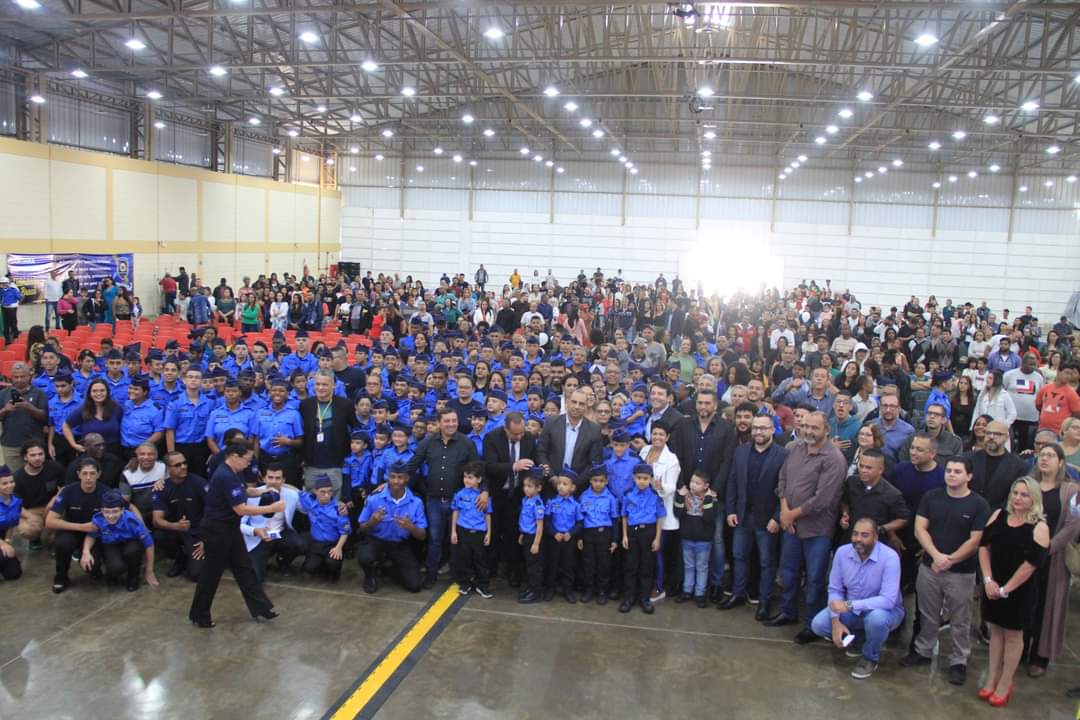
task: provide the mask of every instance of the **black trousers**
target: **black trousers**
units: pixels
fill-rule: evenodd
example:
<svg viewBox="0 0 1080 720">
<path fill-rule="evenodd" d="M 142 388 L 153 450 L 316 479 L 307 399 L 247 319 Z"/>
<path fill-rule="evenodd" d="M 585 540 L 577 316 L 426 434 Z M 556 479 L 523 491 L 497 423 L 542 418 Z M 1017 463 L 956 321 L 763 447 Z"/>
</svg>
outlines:
<svg viewBox="0 0 1080 720">
<path fill-rule="evenodd" d="M 137 540 L 131 539 L 120 543 L 103 544 L 103 551 L 106 577 L 111 580 L 119 580 L 126 575 L 127 582 L 133 582 L 138 580 L 144 552 L 143 545 Z"/>
<path fill-rule="evenodd" d="M 261 583 L 265 581 L 269 557 L 276 557 L 279 568 L 287 568 L 299 556 L 304 554 L 307 548 L 303 536 L 292 528 L 284 527 L 280 539 L 262 542 L 249 552 L 257 579 Z"/>
<path fill-rule="evenodd" d="M 624 590 L 627 597 L 635 597 L 639 599 L 648 599 L 653 589 L 657 554 L 652 551 L 651 545 L 656 538 L 656 526 L 654 522 L 649 524 L 629 526 L 628 530 L 629 546 L 625 562 L 625 585 Z"/>
<path fill-rule="evenodd" d="M 422 581 L 419 562 L 413 545 L 409 541 L 389 542 L 370 536 L 357 545 L 357 559 L 366 576 L 375 572 L 377 564 L 388 559 L 393 563 L 395 580 L 408 592 L 420 592 Z"/>
<path fill-rule="evenodd" d="M 572 590 L 574 585 L 574 575 L 577 565 L 577 536 L 571 536 L 570 540 L 563 542 L 556 541 L 553 536 L 545 534 L 542 543 L 542 554 L 544 558 L 545 572 L 545 587 L 552 588 L 558 588 L 564 591 Z"/>
<path fill-rule="evenodd" d="M 316 540 L 309 535 L 306 538 L 305 558 L 302 565 L 302 572 L 313 575 L 324 569 L 329 577 L 336 579 L 340 577 L 342 566 L 342 559 L 336 560 L 329 557 L 329 551 L 336 546 L 336 542 L 325 542 Z"/>
<path fill-rule="evenodd" d="M 55 460 L 65 468 L 75 459 L 75 453 L 66 439 L 62 434 L 54 433 L 53 445 L 55 452 Z"/>
<path fill-rule="evenodd" d="M 7 342 L 14 340 L 19 335 L 18 324 L 18 308 L 2 307 L 2 315 L 4 327 L 4 337 Z"/>
<path fill-rule="evenodd" d="M 209 622 L 211 618 L 211 607 L 224 570 L 230 569 L 240 589 L 250 614 L 254 617 L 268 613 L 274 607 L 256 578 L 246 546 L 238 525 L 229 522 L 203 520 L 200 529 L 200 536 L 204 544 L 205 564 L 199 576 L 188 617 L 194 622 Z"/>
<path fill-rule="evenodd" d="M 612 541 L 612 526 L 607 527 L 587 528 L 583 530 L 583 551 L 584 589 L 596 593 L 608 593 L 611 578 L 612 556 L 610 545 Z"/>
<path fill-rule="evenodd" d="M 483 541 L 486 531 L 476 531 L 458 527 L 457 532 L 458 544 L 452 546 L 452 553 L 451 562 L 456 582 L 465 587 L 474 586 L 487 590 L 490 575 L 488 559 L 488 548 L 484 546 Z"/>
<path fill-rule="evenodd" d="M 525 572 L 524 559 L 517 544 L 518 526 L 521 504 L 521 494 L 519 490 L 512 495 L 504 492 L 496 493 L 493 497 L 493 535 L 490 553 L 492 560 L 492 574 L 497 574 L 499 562 L 505 562 L 508 580 L 520 582 L 524 578 Z"/>
<path fill-rule="evenodd" d="M 209 458 L 209 450 L 205 442 L 200 443 L 175 443 L 175 450 L 183 454 L 188 463 L 188 468 L 191 473 L 204 477 L 208 477 L 207 470 L 207 466 Z"/>
<path fill-rule="evenodd" d="M 18 579 L 22 573 L 21 563 L 17 556 L 10 558 L 0 555 L 0 577 L 8 581 Z"/>
<path fill-rule="evenodd" d="M 184 532 L 158 529 L 154 533 L 155 544 L 164 556 L 174 560 L 183 568 L 190 579 L 197 580 L 200 573 L 205 563 L 205 559 L 196 560 L 192 556 L 195 543 L 199 541 L 189 532 Z"/>
<path fill-rule="evenodd" d="M 67 580 L 73 553 L 81 550 L 86 533 L 64 530 L 59 530 L 54 537 L 55 568 L 57 577 Z M 96 543 L 91 550 L 96 562 L 102 561 L 101 549 L 101 543 Z"/>
<path fill-rule="evenodd" d="M 1018 453 L 1033 449 L 1034 436 L 1038 427 L 1038 421 L 1029 421 L 1015 420 L 1011 427 L 1013 438 L 1013 452 Z"/>
<path fill-rule="evenodd" d="M 532 554 L 531 550 L 536 534 L 522 534 L 520 547 L 526 572 L 528 589 L 537 591 L 543 587 L 544 578 L 543 542 L 537 554 Z"/>
</svg>

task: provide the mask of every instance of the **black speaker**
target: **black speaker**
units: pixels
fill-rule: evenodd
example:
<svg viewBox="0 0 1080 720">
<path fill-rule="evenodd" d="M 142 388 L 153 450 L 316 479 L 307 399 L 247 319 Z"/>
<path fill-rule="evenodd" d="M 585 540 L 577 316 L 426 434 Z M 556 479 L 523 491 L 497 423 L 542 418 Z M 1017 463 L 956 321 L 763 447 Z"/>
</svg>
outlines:
<svg viewBox="0 0 1080 720">
<path fill-rule="evenodd" d="M 342 261 L 338 263 L 338 270 L 339 274 L 347 275 L 354 278 L 360 275 L 361 269 L 360 263 L 354 262 L 348 262 Z"/>
</svg>

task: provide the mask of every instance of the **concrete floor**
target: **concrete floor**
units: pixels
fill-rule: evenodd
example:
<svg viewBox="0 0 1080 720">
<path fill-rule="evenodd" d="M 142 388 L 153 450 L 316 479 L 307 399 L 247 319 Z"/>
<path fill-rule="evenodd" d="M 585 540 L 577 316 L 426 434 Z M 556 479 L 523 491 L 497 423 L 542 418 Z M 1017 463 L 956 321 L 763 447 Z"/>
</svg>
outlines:
<svg viewBox="0 0 1080 720">
<path fill-rule="evenodd" d="M 1080 659 L 1072 652 L 1038 681 L 1020 677 L 1011 706 L 997 711 L 974 698 L 985 668 L 986 647 L 976 646 L 966 687 L 955 688 L 939 673 L 898 668 L 899 648 L 888 648 L 878 673 L 868 681 L 853 681 L 847 674 L 852 662 L 823 641 L 803 648 L 791 644 L 792 628 L 767 629 L 752 621 L 752 608 L 723 613 L 662 602 L 654 616 L 617 614 L 614 606 L 568 605 L 562 600 L 521 608 L 510 590 L 497 584 L 493 601 L 472 597 L 379 710 L 377 719 L 458 718 L 690 718 L 724 716 L 728 718 L 796 717 L 800 720 L 853 717 L 931 720 L 969 716 L 1061 720 L 1075 718 L 1078 704 L 1063 697 L 1064 689 L 1080 683 Z M 355 566 L 338 585 L 271 575 L 267 590 L 283 617 L 263 626 L 249 620 L 234 583 L 224 580 L 214 610 L 218 628 L 198 631 L 185 620 L 193 586 L 185 580 L 163 578 L 167 565 L 159 563 L 160 590 L 131 593 L 92 582 L 73 568 L 74 587 L 58 597 L 50 593 L 51 564 L 42 550 L 24 562 L 24 578 L 0 585 L 3 619 L 0 635 L 0 718 L 156 718 L 320 718 L 425 605 L 431 595 L 407 595 L 387 583 L 375 597 L 363 594 Z"/>
</svg>

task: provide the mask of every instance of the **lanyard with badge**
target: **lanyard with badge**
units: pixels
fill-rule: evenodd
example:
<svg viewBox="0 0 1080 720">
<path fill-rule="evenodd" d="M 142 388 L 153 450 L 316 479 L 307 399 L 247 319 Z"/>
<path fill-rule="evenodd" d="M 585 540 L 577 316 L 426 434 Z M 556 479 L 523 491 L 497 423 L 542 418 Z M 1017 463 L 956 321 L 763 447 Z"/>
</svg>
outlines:
<svg viewBox="0 0 1080 720">
<path fill-rule="evenodd" d="M 317 401 L 317 412 L 318 432 L 316 436 L 316 443 L 323 443 L 325 439 L 323 428 L 324 420 L 331 417 L 332 409 L 332 403 L 328 402 L 325 407 Z"/>
</svg>

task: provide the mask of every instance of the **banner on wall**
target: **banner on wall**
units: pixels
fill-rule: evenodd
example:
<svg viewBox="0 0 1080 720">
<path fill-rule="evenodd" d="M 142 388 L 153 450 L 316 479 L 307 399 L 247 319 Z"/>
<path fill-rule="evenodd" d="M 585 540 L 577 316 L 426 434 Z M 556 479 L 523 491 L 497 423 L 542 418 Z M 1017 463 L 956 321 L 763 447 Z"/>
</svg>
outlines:
<svg viewBox="0 0 1080 720">
<path fill-rule="evenodd" d="M 19 254 L 9 253 L 6 257 L 8 274 L 21 291 L 24 303 L 44 302 L 44 284 L 55 270 L 59 280 L 65 280 L 72 270 L 83 288 L 95 288 L 107 277 L 120 286 L 133 290 L 133 254 Z"/>
</svg>

